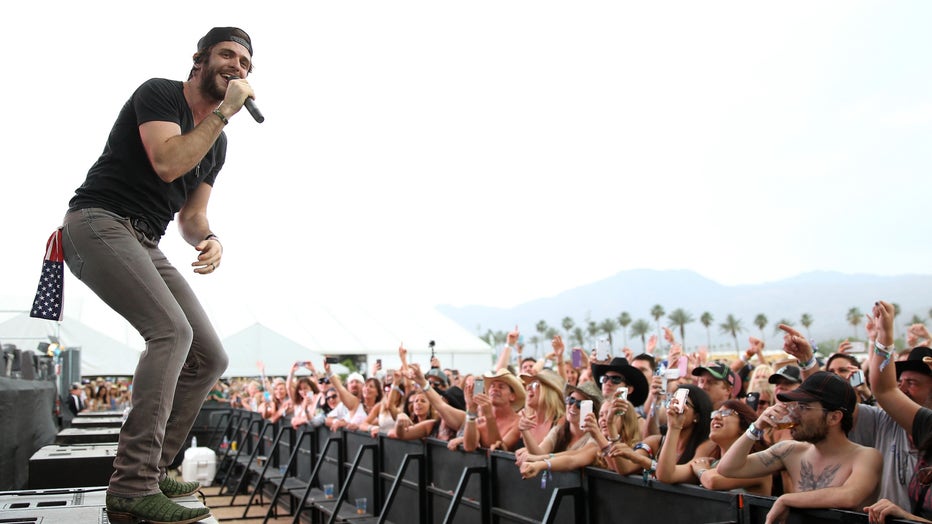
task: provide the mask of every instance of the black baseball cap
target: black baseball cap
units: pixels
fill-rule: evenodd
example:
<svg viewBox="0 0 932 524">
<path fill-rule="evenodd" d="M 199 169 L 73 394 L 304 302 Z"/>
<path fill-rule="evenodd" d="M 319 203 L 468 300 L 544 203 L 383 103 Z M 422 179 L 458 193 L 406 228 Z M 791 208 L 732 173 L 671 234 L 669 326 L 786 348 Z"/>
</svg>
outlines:
<svg viewBox="0 0 932 524">
<path fill-rule="evenodd" d="M 797 388 L 790 392 L 777 394 L 778 399 L 783 402 L 818 402 L 825 408 L 831 410 L 841 410 L 852 414 L 856 404 L 856 393 L 847 380 L 843 379 L 832 373 L 820 370 L 809 377 Z"/>
<path fill-rule="evenodd" d="M 202 50 L 210 47 L 220 42 L 231 41 L 239 44 L 245 47 L 248 51 L 251 58 L 254 54 L 251 39 L 247 33 L 241 29 L 234 27 L 214 27 L 204 36 L 197 42 L 197 49 Z"/>
<path fill-rule="evenodd" d="M 779 369 L 768 378 L 768 382 L 771 384 L 776 384 L 780 379 L 798 384 L 802 382 L 801 375 L 801 370 L 798 366 L 792 365 L 788 365 Z"/>
</svg>

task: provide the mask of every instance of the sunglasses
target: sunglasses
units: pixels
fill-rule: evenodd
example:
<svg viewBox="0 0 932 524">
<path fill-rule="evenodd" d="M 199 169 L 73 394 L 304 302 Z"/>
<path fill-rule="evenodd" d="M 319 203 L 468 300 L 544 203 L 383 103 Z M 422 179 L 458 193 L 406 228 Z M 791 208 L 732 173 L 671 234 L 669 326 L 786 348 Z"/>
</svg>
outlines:
<svg viewBox="0 0 932 524">
<path fill-rule="evenodd" d="M 612 375 L 612 376 L 607 375 L 603 375 L 599 380 L 600 384 L 604 384 L 610 380 L 614 385 L 618 385 L 624 383 L 624 377 Z"/>
<path fill-rule="evenodd" d="M 525 389 L 529 391 L 538 389 L 540 385 L 540 383 L 536 381 L 530 383 L 525 386 Z"/>
<path fill-rule="evenodd" d="M 825 408 L 820 405 L 817 406 L 809 404 L 805 404 L 797 402 L 790 402 L 785 404 L 785 405 L 789 411 L 793 411 L 804 412 L 814 410 L 821 410 L 825 412 L 838 411 L 845 411 L 841 409 L 833 410 Z"/>
<path fill-rule="evenodd" d="M 711 418 L 719 417 L 723 418 L 728 416 L 737 415 L 737 411 L 733 409 L 727 408 L 724 408 L 713 411 L 711 414 Z"/>
<path fill-rule="evenodd" d="M 565 401 L 567 406 L 571 407 L 575 405 L 577 407 L 581 407 L 581 406 L 584 401 L 585 400 L 576 399 L 570 396 L 566 397 Z"/>
<path fill-rule="evenodd" d="M 325 397 L 327 401 L 328 400 L 336 399 L 339 397 L 335 395 L 328 395 Z"/>
</svg>

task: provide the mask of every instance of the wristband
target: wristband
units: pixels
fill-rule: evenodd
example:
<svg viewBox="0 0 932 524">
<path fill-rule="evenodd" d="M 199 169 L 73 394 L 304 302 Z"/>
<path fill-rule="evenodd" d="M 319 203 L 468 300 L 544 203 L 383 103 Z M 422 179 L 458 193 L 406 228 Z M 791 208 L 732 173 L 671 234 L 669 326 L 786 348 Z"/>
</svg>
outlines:
<svg viewBox="0 0 932 524">
<path fill-rule="evenodd" d="M 213 111 L 213 115 L 214 114 L 220 118 L 220 119 L 223 123 L 225 125 L 229 124 L 229 121 L 222 113 L 218 108 Z"/>
<path fill-rule="evenodd" d="M 219 238 L 216 234 L 210 233 L 203 239 L 206 241 L 212 239 L 216 240 L 219 244 Z"/>
<path fill-rule="evenodd" d="M 874 349 L 875 353 L 879 355 L 884 357 L 884 360 L 880 362 L 879 369 L 880 372 L 883 372 L 886 367 L 888 366 L 894 355 L 894 345 L 886 346 L 876 341 L 874 343 Z"/>
<path fill-rule="evenodd" d="M 702 475 L 708 471 L 708 469 L 700 469 L 698 473 L 697 478 L 700 482 L 701 485 L 701 481 Z"/>
<path fill-rule="evenodd" d="M 425 385 L 422 387 L 419 386 L 419 388 L 423 390 L 424 394 L 425 393 L 429 392 L 432 388 L 431 387 L 430 381 L 427 381 Z"/>
<path fill-rule="evenodd" d="M 761 440 L 763 434 L 763 430 L 757 429 L 753 422 L 751 423 L 745 433 L 745 436 L 752 440 L 757 441 Z"/>
<path fill-rule="evenodd" d="M 545 464 L 546 463 L 548 471 L 551 471 L 552 469 L 552 464 L 550 459 L 544 459 Z"/>
<path fill-rule="evenodd" d="M 800 369 L 804 371 L 809 370 L 816 366 L 818 363 L 814 353 L 809 360 L 805 362 L 800 362 Z"/>
</svg>

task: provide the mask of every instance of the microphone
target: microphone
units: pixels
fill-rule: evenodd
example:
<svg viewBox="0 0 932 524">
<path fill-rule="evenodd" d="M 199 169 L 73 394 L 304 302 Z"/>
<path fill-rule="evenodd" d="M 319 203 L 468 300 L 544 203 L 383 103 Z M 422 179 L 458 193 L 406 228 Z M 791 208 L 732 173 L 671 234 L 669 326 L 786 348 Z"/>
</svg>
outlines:
<svg viewBox="0 0 932 524">
<path fill-rule="evenodd" d="M 257 123 L 261 123 L 264 122 L 264 117 L 256 105 L 254 99 L 249 97 L 245 100 L 244 105 L 245 107 Z M 229 80 L 235 80 L 240 78 L 235 75 L 230 75 L 226 77 Z"/>
</svg>

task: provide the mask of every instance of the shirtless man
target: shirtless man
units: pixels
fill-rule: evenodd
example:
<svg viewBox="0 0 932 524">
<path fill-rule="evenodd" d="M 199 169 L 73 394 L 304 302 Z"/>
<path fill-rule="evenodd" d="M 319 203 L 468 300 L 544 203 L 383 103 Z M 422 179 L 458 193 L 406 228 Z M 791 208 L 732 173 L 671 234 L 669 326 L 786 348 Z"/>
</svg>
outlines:
<svg viewBox="0 0 932 524">
<path fill-rule="evenodd" d="M 473 451 L 478 447 L 513 450 L 520 439 L 520 432 L 518 426 L 518 413 L 524 406 L 526 395 L 524 387 L 520 380 L 506 369 L 500 369 L 493 373 L 487 373 L 483 376 L 485 384 L 485 393 L 475 393 L 475 382 L 468 379 L 465 392 L 467 410 L 463 440 L 463 446 L 466 451 Z"/>
<path fill-rule="evenodd" d="M 882 470 L 882 457 L 877 450 L 858 445 L 848 440 L 847 435 L 853 424 L 852 417 L 856 401 L 856 393 L 846 381 L 829 372 L 815 372 L 793 391 L 779 394 L 777 398 L 784 403 L 769 407 L 737 442 L 730 448 L 718 465 L 718 473 L 735 478 L 758 477 L 784 470 L 789 473 L 790 485 L 784 486 L 786 492 L 776 500 L 767 516 L 766 524 L 786 522 L 790 508 L 833 508 L 860 511 L 876 499 L 878 480 Z M 788 416 L 795 425 L 791 431 L 794 440 L 781 441 L 766 450 L 748 455 L 755 440 L 759 440 L 767 427 L 777 427 L 778 421 Z"/>
</svg>

